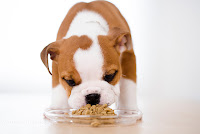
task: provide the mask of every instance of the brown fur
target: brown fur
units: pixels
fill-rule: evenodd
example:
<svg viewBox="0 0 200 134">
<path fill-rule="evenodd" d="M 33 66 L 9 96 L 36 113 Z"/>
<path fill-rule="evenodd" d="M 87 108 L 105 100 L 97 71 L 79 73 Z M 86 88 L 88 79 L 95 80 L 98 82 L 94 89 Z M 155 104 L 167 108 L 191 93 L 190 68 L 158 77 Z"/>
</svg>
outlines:
<svg viewBox="0 0 200 134">
<path fill-rule="evenodd" d="M 69 11 L 62 23 L 59 29 L 57 36 L 57 41 L 62 40 L 66 35 L 73 19 L 76 16 L 77 12 L 81 11 L 84 9 L 94 11 L 98 13 L 108 22 L 110 31 L 108 36 L 99 36 L 98 38 L 103 54 L 105 60 L 103 68 L 104 72 L 107 74 L 114 72 L 114 70 L 118 70 L 118 72 L 111 84 L 115 85 L 120 79 L 121 75 L 126 78 L 130 79 L 136 82 L 136 64 L 135 55 L 132 47 L 128 48 L 126 51 L 121 54 L 117 51 L 115 46 L 116 42 L 114 35 L 120 36 L 124 33 L 129 33 L 130 35 L 130 30 L 128 24 L 119 11 L 114 5 L 108 2 L 104 1 L 93 1 L 95 2 L 85 3 L 81 2 L 73 6 Z M 69 96 L 72 88 L 67 85 L 62 78 L 63 76 L 67 79 L 72 77 L 76 83 L 80 83 L 81 81 L 80 77 L 74 66 L 73 60 L 73 56 L 75 52 L 79 47 L 83 49 L 88 49 L 93 42 L 87 37 L 83 37 L 72 36 L 71 38 L 65 39 L 60 46 L 59 51 L 59 55 L 58 62 L 55 60 L 53 60 L 52 71 L 52 83 L 53 87 L 57 86 L 60 82 L 65 85 L 65 89 L 69 89 L 68 94 Z M 45 65 L 49 63 L 43 58 L 42 58 Z M 130 46 L 132 46 L 131 35 L 129 41 Z M 111 31 L 116 28 L 120 31 Z M 41 56 L 44 56 L 44 52 Z M 120 61 L 120 56 L 121 58 L 121 64 Z M 121 32 L 123 31 L 123 33 L 118 33 Z"/>
</svg>

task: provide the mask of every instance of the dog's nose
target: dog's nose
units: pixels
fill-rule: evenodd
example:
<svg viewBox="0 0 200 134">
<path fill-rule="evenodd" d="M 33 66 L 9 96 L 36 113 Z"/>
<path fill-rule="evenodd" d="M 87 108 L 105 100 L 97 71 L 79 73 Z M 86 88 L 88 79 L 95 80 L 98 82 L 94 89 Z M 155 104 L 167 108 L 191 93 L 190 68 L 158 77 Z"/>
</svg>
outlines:
<svg viewBox="0 0 200 134">
<path fill-rule="evenodd" d="M 94 105 L 99 104 L 100 100 L 100 94 L 92 93 L 94 94 L 89 94 L 85 96 L 86 103 L 89 104 Z"/>
</svg>

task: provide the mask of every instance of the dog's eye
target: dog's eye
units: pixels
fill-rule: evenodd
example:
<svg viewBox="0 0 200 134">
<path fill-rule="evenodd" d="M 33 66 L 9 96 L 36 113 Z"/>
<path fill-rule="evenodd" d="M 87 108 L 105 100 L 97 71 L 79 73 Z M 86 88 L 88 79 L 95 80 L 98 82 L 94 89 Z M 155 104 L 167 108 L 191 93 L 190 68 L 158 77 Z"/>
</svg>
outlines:
<svg viewBox="0 0 200 134">
<path fill-rule="evenodd" d="M 107 75 L 104 76 L 104 80 L 108 82 L 111 82 L 114 78 L 116 75 L 117 71 L 115 71 L 115 73 Z"/>
<path fill-rule="evenodd" d="M 68 85 L 72 87 L 76 85 L 75 81 L 73 79 L 69 80 L 67 80 L 63 78 L 63 80 L 65 80 L 66 81 Z"/>
</svg>

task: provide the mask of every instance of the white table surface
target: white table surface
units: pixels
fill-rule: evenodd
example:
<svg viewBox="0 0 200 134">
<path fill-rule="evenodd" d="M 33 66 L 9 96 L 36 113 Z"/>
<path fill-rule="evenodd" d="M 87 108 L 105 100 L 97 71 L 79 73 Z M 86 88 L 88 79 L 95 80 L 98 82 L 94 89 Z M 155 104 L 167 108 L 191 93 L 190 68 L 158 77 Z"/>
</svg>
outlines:
<svg viewBox="0 0 200 134">
<path fill-rule="evenodd" d="M 142 121 L 137 122 L 137 124 L 131 126 L 103 127 L 94 128 L 92 127 L 86 127 L 74 126 L 61 123 L 53 123 L 43 118 L 44 109 L 49 105 L 50 97 L 46 95 L 26 94 L 8 94 L 0 94 L 0 134 L 63 134 L 61 133 L 70 134 L 87 134 L 91 133 L 100 134 L 108 134 L 112 133 L 119 134 L 157 134 L 200 134 L 200 101 L 191 99 L 169 99 L 154 98 L 148 99 L 144 97 L 140 100 L 140 107 L 144 115 Z"/>
</svg>

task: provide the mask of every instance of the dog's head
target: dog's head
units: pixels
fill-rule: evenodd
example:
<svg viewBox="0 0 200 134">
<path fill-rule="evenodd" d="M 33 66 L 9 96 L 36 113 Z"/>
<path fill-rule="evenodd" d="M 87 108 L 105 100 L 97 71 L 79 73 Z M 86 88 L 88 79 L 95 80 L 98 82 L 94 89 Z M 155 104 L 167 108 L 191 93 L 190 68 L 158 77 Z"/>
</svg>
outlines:
<svg viewBox="0 0 200 134">
<path fill-rule="evenodd" d="M 116 101 L 120 93 L 119 85 L 119 81 L 122 75 L 122 71 L 120 61 L 120 56 L 122 52 L 131 49 L 131 40 L 130 33 L 122 31 L 118 28 L 115 28 L 110 31 L 108 35 L 100 35 L 96 37 L 89 37 L 85 35 L 79 36 L 71 36 L 71 37 L 54 42 L 45 47 L 41 53 L 41 58 L 44 64 L 49 71 L 48 62 L 48 54 L 50 54 L 50 58 L 56 63 L 58 68 L 54 69 L 58 72 L 59 82 L 65 89 L 67 92 L 69 105 L 73 108 L 79 108 L 86 104 L 106 104 L 110 105 Z"/>
</svg>

